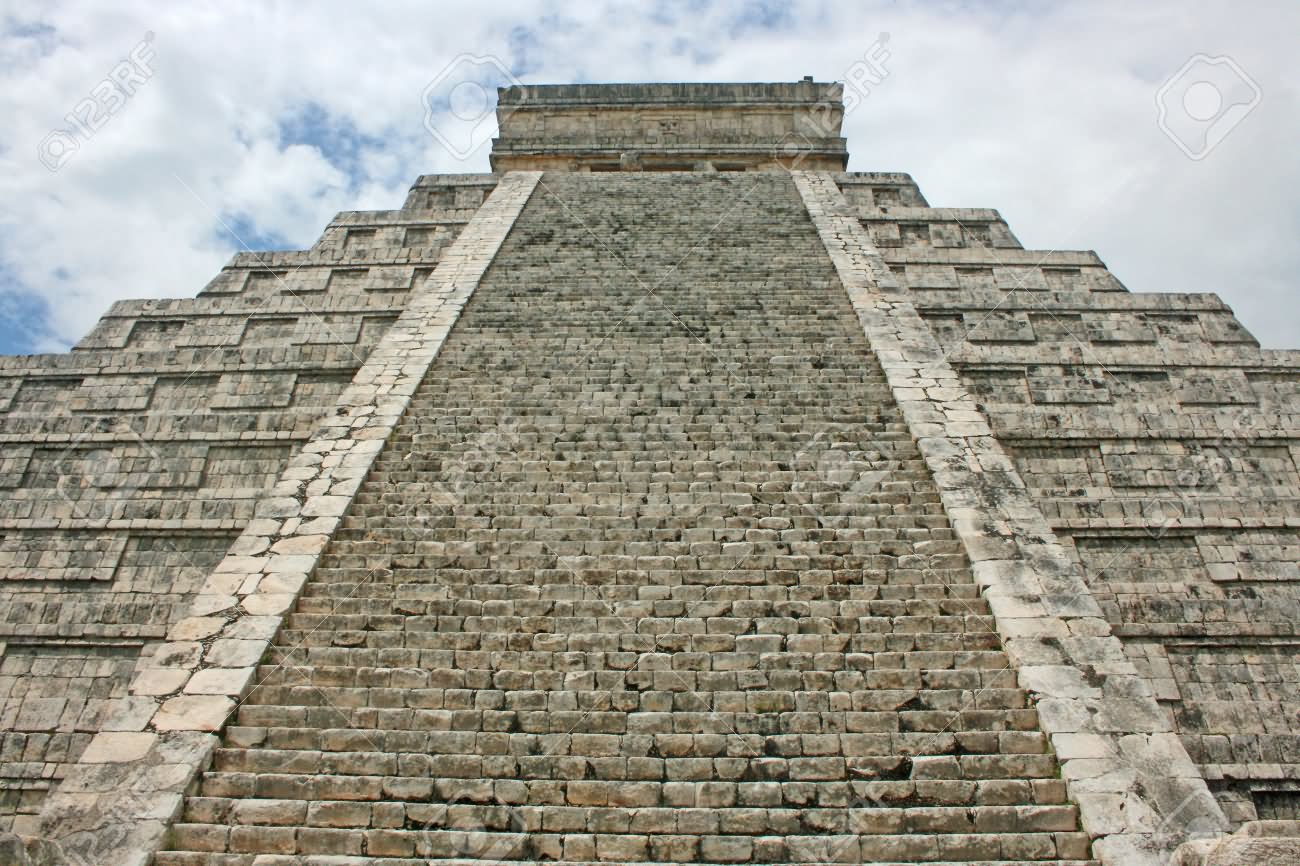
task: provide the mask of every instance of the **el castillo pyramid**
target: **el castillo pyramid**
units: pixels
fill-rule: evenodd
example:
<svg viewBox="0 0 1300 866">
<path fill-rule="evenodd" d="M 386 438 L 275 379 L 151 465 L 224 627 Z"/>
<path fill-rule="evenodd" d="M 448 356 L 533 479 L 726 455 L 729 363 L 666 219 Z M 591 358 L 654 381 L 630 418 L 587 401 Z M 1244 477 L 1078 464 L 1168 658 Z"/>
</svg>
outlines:
<svg viewBox="0 0 1300 866">
<path fill-rule="evenodd" d="M 519 86 L 500 90 L 491 173 L 420 176 L 400 210 L 340 213 L 310 250 L 237 254 L 195 298 L 117 302 L 72 352 L 0 359 L 0 862 L 11 866 L 445 866 L 474 863 L 801 863 L 1134 866 L 1300 863 L 1300 352 L 1264 351 L 1214 294 L 1130 293 L 1093 252 L 1025 250 L 994 209 L 931 207 L 908 174 L 848 172 L 840 84 L 796 83 Z"/>
</svg>

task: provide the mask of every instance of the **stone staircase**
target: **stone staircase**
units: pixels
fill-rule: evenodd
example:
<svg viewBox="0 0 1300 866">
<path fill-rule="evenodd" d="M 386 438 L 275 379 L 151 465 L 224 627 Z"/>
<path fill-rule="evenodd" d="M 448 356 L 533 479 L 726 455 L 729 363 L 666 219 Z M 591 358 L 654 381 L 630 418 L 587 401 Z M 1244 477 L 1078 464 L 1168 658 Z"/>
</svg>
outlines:
<svg viewBox="0 0 1300 866">
<path fill-rule="evenodd" d="M 781 174 L 693 174 L 546 174 L 459 322 L 276 641 L 210 768 L 200 779 L 156 866 L 386 866 L 483 861 L 940 864 L 1093 863 L 1034 711 L 1015 681 L 932 484 L 789 176 Z"/>
</svg>

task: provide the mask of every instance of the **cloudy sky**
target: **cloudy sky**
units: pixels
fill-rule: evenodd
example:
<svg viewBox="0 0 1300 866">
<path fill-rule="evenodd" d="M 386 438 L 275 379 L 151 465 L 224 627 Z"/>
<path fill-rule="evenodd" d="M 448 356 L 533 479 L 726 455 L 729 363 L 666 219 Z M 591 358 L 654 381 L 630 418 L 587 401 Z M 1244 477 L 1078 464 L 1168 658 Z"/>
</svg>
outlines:
<svg viewBox="0 0 1300 866">
<path fill-rule="evenodd" d="M 997 207 L 1027 248 L 1095 249 L 1132 291 L 1212 291 L 1221 294 L 1267 348 L 1300 347 L 1300 69 L 1295 57 L 1300 3 L 852 3 L 674 2 L 625 4 L 397 3 L 30 3 L 0 2 L 0 352 L 60 351 L 73 344 L 116 299 L 193 296 L 236 250 L 307 247 L 339 209 L 397 208 L 418 173 L 488 170 L 485 147 L 460 160 L 426 130 L 423 95 L 429 83 L 465 74 L 463 54 L 490 57 L 522 82 L 835 80 L 853 76 L 854 63 L 871 53 L 887 73 L 845 119 L 853 170 L 908 171 L 934 206 Z M 469 140 L 453 117 L 438 115 L 434 125 Z"/>
</svg>

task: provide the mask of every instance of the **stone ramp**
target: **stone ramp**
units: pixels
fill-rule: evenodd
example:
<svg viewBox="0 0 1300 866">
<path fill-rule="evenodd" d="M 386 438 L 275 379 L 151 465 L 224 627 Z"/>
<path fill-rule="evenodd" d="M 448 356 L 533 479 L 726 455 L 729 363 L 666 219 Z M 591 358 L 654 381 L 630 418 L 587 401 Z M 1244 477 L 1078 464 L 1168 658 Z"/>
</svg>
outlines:
<svg viewBox="0 0 1300 866">
<path fill-rule="evenodd" d="M 546 174 L 356 498 L 194 794 L 157 866 L 266 866 L 498 861 L 967 863 L 1088 863 L 1088 845 L 1033 710 L 1016 684 L 935 490 L 791 180 L 784 174 Z"/>
</svg>

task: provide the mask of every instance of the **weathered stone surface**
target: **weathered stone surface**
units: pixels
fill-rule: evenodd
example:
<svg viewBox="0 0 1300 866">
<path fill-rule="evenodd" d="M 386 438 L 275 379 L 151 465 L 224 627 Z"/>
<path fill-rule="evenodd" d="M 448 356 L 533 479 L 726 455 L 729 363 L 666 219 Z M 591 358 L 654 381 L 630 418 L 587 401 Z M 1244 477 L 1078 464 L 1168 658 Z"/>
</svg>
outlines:
<svg viewBox="0 0 1300 866">
<path fill-rule="evenodd" d="M 153 727 L 159 731 L 216 731 L 220 729 L 235 706 L 235 701 L 219 692 L 215 694 L 184 695 L 171 698 L 162 703 L 152 721 Z"/>
<path fill-rule="evenodd" d="M 1170 866 L 1290 866 L 1300 862 L 1300 839 L 1239 839 L 1233 838 L 1214 843 L 1189 843 L 1179 850 Z"/>
<path fill-rule="evenodd" d="M 491 153 L 492 170 L 633 171 L 731 171 L 795 167 L 834 171 L 845 168 L 848 154 L 841 134 L 843 84 L 808 80 L 788 83 L 720 84 L 705 83 L 608 85 L 512 86 L 499 91 L 499 132 Z M 593 128 L 592 116 L 600 117 L 599 128 Z"/>
<path fill-rule="evenodd" d="M 1227 825 L 1227 820 L 1172 731 L 1170 720 L 1132 666 L 1114 664 L 1123 652 L 1091 595 L 1028 493 L 1015 467 L 992 438 L 974 401 L 960 388 L 931 387 L 936 383 L 957 382 L 959 378 L 910 300 L 897 296 L 899 284 L 831 177 L 820 173 L 794 172 L 795 181 L 866 334 L 880 358 L 888 381 L 913 434 L 929 442 L 923 453 L 969 558 L 978 564 L 978 582 L 984 587 L 1020 682 L 1039 703 L 1058 702 L 1057 712 L 1039 716 L 1050 738 L 1069 737 L 1060 748 L 1063 774 L 1098 857 L 1107 862 L 1163 866 L 1192 824 Z M 1049 638 L 1063 651 L 1057 664 L 1038 664 L 1019 650 L 1025 637 Z M 1083 732 L 1097 735 L 1090 754 L 1067 757 Z M 1004 540 L 996 559 L 989 558 L 990 536 Z M 1048 579 L 1060 587 L 1056 593 L 1045 592 Z M 1041 643 L 1032 642 L 1032 655 L 1040 656 Z"/>
<path fill-rule="evenodd" d="M 24 841 L 17 836 L 12 834 L 0 832 L 0 862 L 10 866 L 34 866 L 27 852 L 27 847 Z"/>
<path fill-rule="evenodd" d="M 466 230 L 460 253 L 449 253 L 437 280 L 431 280 L 390 332 L 391 343 L 381 343 L 358 374 L 358 381 L 411 377 L 393 391 L 402 394 L 391 415 L 355 410 L 380 398 L 373 387 L 358 385 L 340 397 L 353 405 L 356 423 L 344 438 L 331 434 L 332 416 L 327 416 L 305 453 L 325 455 L 321 460 L 299 460 L 269 493 L 266 518 L 249 522 L 244 541 L 219 563 L 188 614 L 172 631 L 172 642 L 160 646 L 132 685 L 133 698 L 114 701 L 113 705 L 170 737 L 220 730 L 254 679 L 255 667 L 281 622 L 279 615 L 291 607 L 316 562 L 329 522 L 269 519 L 296 511 L 273 503 L 301 485 L 306 503 L 300 510 L 320 515 L 343 512 L 367 463 L 360 460 L 343 461 L 354 454 L 371 462 L 379 450 L 364 443 L 384 440 L 449 330 L 444 305 L 462 306 L 538 179 L 523 173 L 502 182 L 503 192 Z M 179 804 L 178 785 L 200 770 L 207 750 L 188 750 L 160 762 L 152 749 L 125 759 L 114 757 L 114 747 L 123 754 L 157 734 L 103 734 L 63 783 L 67 798 L 50 800 L 42 821 L 60 843 L 93 841 L 96 864 L 119 866 L 150 855 Z M 135 779 L 132 796 L 110 801 L 103 791 L 103 775 L 94 769 L 108 759 L 118 762 L 123 780 Z M 29 724 L 53 725 L 56 707 L 32 703 L 28 711 Z M 111 835 L 93 823 L 109 813 L 122 833 Z M 77 791 L 79 816 L 72 813 L 70 797 Z M 157 701 L 181 688 L 184 694 Z M 422 357 L 421 365 L 412 365 L 411 357 Z M 336 472 L 347 481 L 331 481 Z"/>
<path fill-rule="evenodd" d="M 158 735 L 148 732 L 123 732 L 117 733 L 106 732 L 97 734 L 83 753 L 81 759 L 84 763 L 121 763 L 137 761 L 144 757 L 158 740 Z"/>
<path fill-rule="evenodd" d="M 992 621 L 898 409 L 788 175 L 544 176 L 374 465 L 275 642 L 164 859 L 211 855 L 297 856 L 327 850 L 346 857 L 431 855 L 436 859 L 604 858 L 612 862 L 777 862 L 814 856 L 825 862 L 1027 852 L 1053 863 L 1088 862 L 1088 839 L 1055 779 L 1056 763 L 991 629 Z M 709 257 L 682 260 L 678 252 L 741 201 L 746 210 Z M 882 836 L 865 845 L 852 832 L 863 811 L 891 813 Z M 701 344 L 674 317 L 703 323 L 723 314 L 727 325 Z M 677 264 L 673 282 L 655 290 L 663 305 L 638 305 L 655 275 Z M 636 227 L 608 245 L 590 241 L 634 213 Z M 605 334 L 574 361 L 565 355 L 575 335 Z M 757 304 L 749 287 L 779 280 L 783 288 Z M 275 776 L 262 791 L 244 784 L 250 773 Z M 620 402 L 589 405 L 583 394 L 620 396 Z M 457 406 L 492 407 L 463 416 Z"/>
<path fill-rule="evenodd" d="M 504 90 L 494 174 L 420 177 L 400 211 L 339 214 L 312 250 L 238 255 L 196 299 L 119 302 L 73 353 L 0 360 L 0 827 L 57 839 L 81 865 L 142 866 L 169 837 L 154 866 L 300 866 L 510 860 L 589 862 L 1044 862 L 1138 866 L 1178 856 L 1295 859 L 1278 818 L 1300 817 L 1300 682 L 1294 662 L 1300 558 L 1300 355 L 1262 351 L 1213 295 L 1130 295 L 1093 253 L 1024 250 L 994 210 L 930 207 L 906 174 L 844 173 L 838 84 L 582 86 Z M 22 856 L 52 862 L 53 842 L 34 840 Z"/>
</svg>

